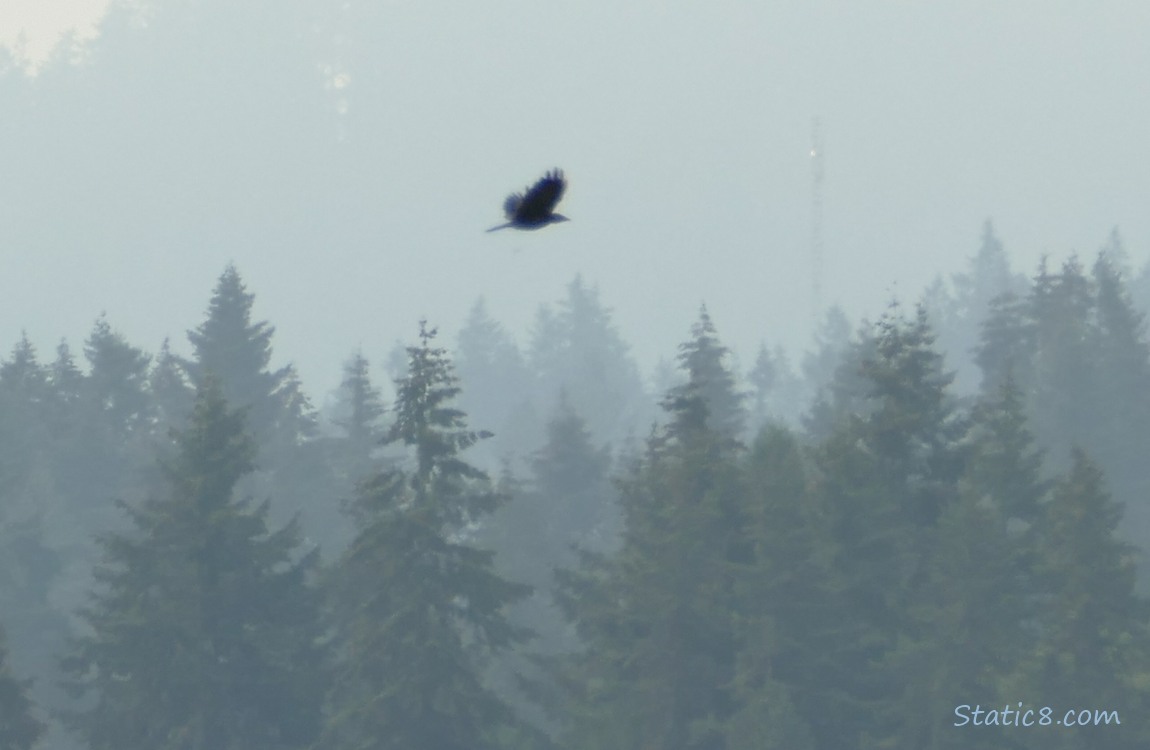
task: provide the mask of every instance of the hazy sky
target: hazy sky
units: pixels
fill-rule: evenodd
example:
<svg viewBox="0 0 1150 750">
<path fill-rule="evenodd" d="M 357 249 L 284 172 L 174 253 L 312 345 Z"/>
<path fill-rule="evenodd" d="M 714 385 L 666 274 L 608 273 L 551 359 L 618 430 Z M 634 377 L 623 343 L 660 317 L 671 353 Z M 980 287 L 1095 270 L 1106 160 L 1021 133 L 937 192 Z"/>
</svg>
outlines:
<svg viewBox="0 0 1150 750">
<path fill-rule="evenodd" d="M 597 285 L 647 372 L 658 355 L 672 356 L 705 300 L 723 337 L 749 366 L 761 338 L 801 350 L 808 342 L 811 315 L 811 124 L 819 117 L 825 146 L 823 301 L 842 303 L 852 317 L 877 314 L 892 294 L 912 302 L 935 275 L 955 273 L 976 250 L 983 221 L 990 217 L 1019 268 L 1030 273 L 1044 252 L 1059 260 L 1074 250 L 1090 257 L 1117 225 L 1136 264 L 1146 262 L 1150 238 L 1150 104 L 1145 81 L 1150 65 L 1150 3 L 970 0 L 959 2 L 677 2 L 665 0 L 465 3 L 423 0 L 391 3 L 394 22 L 380 44 L 395 72 L 382 96 L 395 104 L 386 165 L 369 165 L 395 176 L 394 189 L 370 199 L 380 216 L 379 251 L 351 260 L 360 271 L 352 278 L 322 257 L 286 261 L 263 248 L 219 247 L 175 268 L 158 258 L 142 265 L 151 276 L 102 295 L 49 301 L 53 316 L 24 320 L 49 291 L 12 276 L 0 282 L 0 312 L 10 327 L 0 349 L 11 346 L 23 324 L 43 349 L 64 334 L 77 346 L 100 310 L 136 344 L 154 351 L 165 334 L 182 349 L 184 329 L 200 323 L 211 287 L 226 261 L 234 259 L 257 298 L 256 314 L 277 324 L 277 357 L 295 361 L 317 402 L 338 379 L 338 363 L 358 344 L 375 362 L 395 337 L 412 338 L 416 314 L 426 314 L 453 335 L 476 296 L 486 294 L 491 312 L 523 339 L 538 304 L 557 299 L 576 272 Z M 501 220 L 501 200 L 555 165 L 567 170 L 571 186 L 561 210 L 574 221 L 530 234 L 482 232 Z M 0 37 L 26 24 L 30 53 L 41 49 L 66 22 L 90 23 L 101 1 L 2 0 Z M 91 289 L 112 289 L 96 258 L 85 269 Z M 165 288 L 166 313 L 142 318 L 132 311 L 151 302 Z M 341 321 L 368 318 L 383 324 L 341 331 Z M 424 282 L 445 267 L 454 269 L 450 282 Z M 444 218 L 441 200 L 457 207 Z"/>
</svg>

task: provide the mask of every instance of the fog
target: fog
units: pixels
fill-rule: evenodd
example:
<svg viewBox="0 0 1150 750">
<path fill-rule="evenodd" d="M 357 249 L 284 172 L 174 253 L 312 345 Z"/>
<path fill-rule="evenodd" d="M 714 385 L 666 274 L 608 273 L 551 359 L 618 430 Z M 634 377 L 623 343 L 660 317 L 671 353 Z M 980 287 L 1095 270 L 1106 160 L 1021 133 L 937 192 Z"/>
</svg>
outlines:
<svg viewBox="0 0 1150 750">
<path fill-rule="evenodd" d="M 956 272 L 977 249 L 981 222 L 991 217 L 1020 269 L 1031 272 L 1040 256 L 1095 251 L 1118 226 L 1134 259 L 1143 260 L 1150 230 L 1144 203 L 1150 166 L 1140 74 L 1150 61 L 1142 36 L 1150 11 L 1136 3 L 866 3 L 585 4 L 550 7 L 510 2 L 473 7 L 398 2 L 368 15 L 331 4 L 255 5 L 245 17 L 204 6 L 184 23 L 157 15 L 146 30 L 118 20 L 75 54 L 58 49 L 31 85 L 41 112 L 58 123 L 22 136 L 19 162 L 7 170 L 4 226 L 9 239 L 2 314 L 43 344 L 79 339 L 101 309 L 133 340 L 155 347 L 167 335 L 179 350 L 182 330 L 203 310 L 203 291 L 231 260 L 260 291 L 259 312 L 278 325 L 278 357 L 294 362 L 312 393 L 325 394 L 338 383 L 336 363 L 357 345 L 373 351 L 401 336 L 420 314 L 453 331 L 477 296 L 484 293 L 494 315 L 523 339 L 539 303 L 554 300 L 576 272 L 599 286 L 646 372 L 672 350 L 701 301 L 709 305 L 734 348 L 748 358 L 763 338 L 800 353 L 809 343 L 811 318 L 812 120 L 820 119 L 824 143 L 822 304 L 842 304 L 852 318 L 877 314 L 892 295 L 913 299 L 936 275 Z M 483 235 L 499 218 L 502 199 L 557 165 L 572 181 L 564 207 L 573 222 L 532 235 Z M 11 4 L 0 18 L 5 33 L 38 11 Z M 84 147 L 84 157 L 55 155 L 51 138 Z M 66 72 L 58 57 L 87 59 L 82 79 Z"/>
<path fill-rule="evenodd" d="M 0 4 L 0 413 L 0 741 L 20 750 L 439 748 L 445 750 L 827 750 L 844 747 L 1085 747 L 1073 730 L 960 729 L 965 705 L 1118 711 L 1124 727 L 1089 735 L 1092 749 L 1150 744 L 1150 559 L 1145 446 L 1150 444 L 1150 144 L 1148 5 L 1116 2 L 811 3 L 455 3 L 304 0 L 58 2 Z M 533 231 L 484 232 L 503 221 L 503 201 L 556 167 L 566 173 L 565 222 Z"/>
</svg>

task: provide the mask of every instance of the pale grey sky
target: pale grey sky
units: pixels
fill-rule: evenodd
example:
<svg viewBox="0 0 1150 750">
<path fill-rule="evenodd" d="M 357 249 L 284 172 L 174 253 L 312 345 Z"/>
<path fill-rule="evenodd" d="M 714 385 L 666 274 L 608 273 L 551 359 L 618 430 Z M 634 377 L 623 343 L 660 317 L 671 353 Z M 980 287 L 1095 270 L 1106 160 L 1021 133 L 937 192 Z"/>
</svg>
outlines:
<svg viewBox="0 0 1150 750">
<path fill-rule="evenodd" d="M 256 314 L 277 324 L 277 356 L 295 362 L 317 402 L 338 378 L 338 362 L 357 344 L 375 361 L 395 337 L 410 339 L 421 312 L 453 335 L 476 296 L 486 294 L 491 312 L 523 340 L 537 305 L 557 299 L 576 272 L 597 285 L 646 372 L 658 356 L 672 356 L 705 300 L 723 337 L 749 366 L 761 338 L 803 349 L 810 332 L 811 122 L 820 117 L 825 147 L 823 301 L 842 303 L 852 317 L 877 315 L 892 294 L 912 302 L 937 273 L 952 274 L 976 251 L 983 220 L 990 217 L 1019 268 L 1030 273 L 1044 252 L 1058 261 L 1074 250 L 1090 257 L 1117 225 L 1136 264 L 1145 263 L 1150 243 L 1150 105 L 1144 78 L 1150 67 L 1150 2 L 1044 0 L 932 2 L 597 1 L 557 4 L 511 0 L 480 4 L 425 0 L 386 5 L 393 18 L 378 42 L 392 74 L 378 95 L 394 106 L 390 130 L 379 133 L 385 163 L 362 166 L 393 177 L 382 194 L 364 197 L 380 217 L 378 251 L 285 258 L 258 246 L 208 246 L 198 259 L 137 258 L 142 279 L 124 279 L 115 259 L 82 258 L 71 286 L 27 277 L 0 279 L 0 315 L 12 326 L 24 325 L 43 348 L 65 334 L 77 346 L 100 310 L 136 344 L 155 351 L 163 334 L 183 348 L 183 330 L 200 322 L 211 286 L 227 261 L 234 260 L 258 298 Z M 484 235 L 483 229 L 499 222 L 502 199 L 554 166 L 565 168 L 571 183 L 562 211 L 574 221 L 535 233 Z M 32 51 L 69 17 L 88 24 L 101 2 L 4 1 L 0 10 L 4 38 L 24 19 Z M 30 320 L 28 311 L 46 299 L 55 312 Z M 381 323 L 353 331 L 340 324 L 364 318 Z M 446 283 L 424 281 L 446 267 L 454 270 Z M 164 314 L 137 315 L 163 299 Z M 1 350 L 19 335 L 11 328 Z"/>
</svg>

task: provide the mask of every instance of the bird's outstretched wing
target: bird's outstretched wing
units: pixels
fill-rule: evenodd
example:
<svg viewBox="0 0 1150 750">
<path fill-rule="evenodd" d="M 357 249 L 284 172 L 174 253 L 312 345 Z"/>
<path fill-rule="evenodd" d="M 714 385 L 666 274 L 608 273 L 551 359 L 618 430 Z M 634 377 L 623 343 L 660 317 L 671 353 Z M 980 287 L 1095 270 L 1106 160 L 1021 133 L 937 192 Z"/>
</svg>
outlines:
<svg viewBox="0 0 1150 750">
<path fill-rule="evenodd" d="M 505 210 L 509 209 L 514 198 L 516 203 L 514 218 L 530 220 L 538 220 L 550 216 L 561 199 L 565 190 L 566 184 L 562 171 L 556 169 L 549 172 L 526 191 L 522 198 L 518 195 L 511 196 L 505 204 Z M 512 218 L 510 211 L 507 215 Z"/>
<path fill-rule="evenodd" d="M 514 219 L 524 199 L 523 193 L 516 193 L 508 196 L 504 204 L 504 210 L 506 217 L 510 220 Z"/>
</svg>

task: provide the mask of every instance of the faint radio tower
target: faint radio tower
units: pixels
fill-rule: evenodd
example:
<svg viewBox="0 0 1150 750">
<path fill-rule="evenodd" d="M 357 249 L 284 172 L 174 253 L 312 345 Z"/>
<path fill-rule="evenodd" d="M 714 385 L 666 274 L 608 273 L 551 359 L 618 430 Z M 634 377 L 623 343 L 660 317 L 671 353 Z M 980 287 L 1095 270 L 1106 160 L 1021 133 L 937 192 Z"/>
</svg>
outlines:
<svg viewBox="0 0 1150 750">
<path fill-rule="evenodd" d="M 822 313 L 823 233 L 822 223 L 823 201 L 824 153 L 819 117 L 814 117 L 812 125 L 812 144 L 810 153 L 812 174 L 811 252 L 812 272 L 812 310 L 815 324 L 817 324 Z"/>
</svg>

